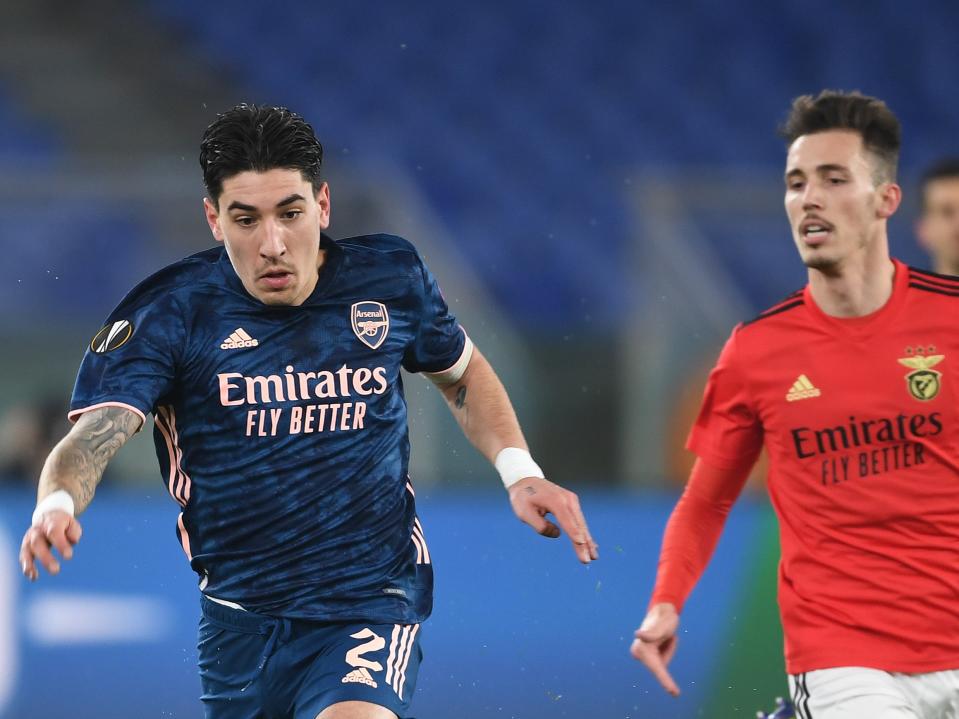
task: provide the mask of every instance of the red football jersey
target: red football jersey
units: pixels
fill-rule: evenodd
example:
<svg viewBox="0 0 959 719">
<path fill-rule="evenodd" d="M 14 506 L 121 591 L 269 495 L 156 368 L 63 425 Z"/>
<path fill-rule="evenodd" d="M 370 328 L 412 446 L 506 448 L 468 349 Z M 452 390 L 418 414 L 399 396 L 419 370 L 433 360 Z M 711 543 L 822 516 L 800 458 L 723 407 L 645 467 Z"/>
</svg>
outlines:
<svg viewBox="0 0 959 719">
<path fill-rule="evenodd" d="M 788 673 L 793 674 L 836 666 L 862 666 L 897 672 L 916 673 L 959 668 L 959 313 L 959 280 L 912 269 L 896 260 L 893 295 L 881 309 L 865 317 L 844 319 L 828 316 L 815 304 L 808 287 L 733 331 L 709 379 L 701 411 L 687 445 L 706 462 L 721 468 L 734 468 L 766 448 L 770 461 L 768 489 L 779 520 L 782 549 L 778 587 Z"/>
</svg>

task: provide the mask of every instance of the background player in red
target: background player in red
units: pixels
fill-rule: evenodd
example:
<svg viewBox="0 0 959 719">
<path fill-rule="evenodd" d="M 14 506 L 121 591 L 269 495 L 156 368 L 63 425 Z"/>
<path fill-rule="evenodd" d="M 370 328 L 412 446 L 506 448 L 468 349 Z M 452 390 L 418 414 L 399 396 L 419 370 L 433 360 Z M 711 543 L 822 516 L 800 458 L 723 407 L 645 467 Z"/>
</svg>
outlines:
<svg viewBox="0 0 959 719">
<path fill-rule="evenodd" d="M 808 286 L 733 331 L 712 372 L 687 446 L 698 455 L 688 485 L 666 528 L 657 579 L 647 614 L 630 649 L 672 695 L 680 691 L 666 668 L 676 649 L 679 612 L 710 558 L 729 511 L 762 447 L 770 454 L 769 493 L 780 523 L 782 554 L 779 573 L 779 601 L 785 636 L 786 665 L 798 716 L 805 719 L 959 717 L 959 414 L 955 408 L 959 385 L 959 280 L 908 268 L 889 256 L 887 222 L 900 205 L 901 191 L 896 181 L 901 126 L 884 102 L 860 94 L 829 92 L 796 98 L 782 133 L 789 144 L 785 173 L 785 206 L 795 244 L 808 271 Z"/>
<path fill-rule="evenodd" d="M 923 248 L 930 254 L 934 270 L 939 273 L 959 276 L 959 158 L 947 158 L 938 162 L 927 170 L 923 175 L 920 188 L 921 213 L 916 227 L 917 235 Z"/>
</svg>

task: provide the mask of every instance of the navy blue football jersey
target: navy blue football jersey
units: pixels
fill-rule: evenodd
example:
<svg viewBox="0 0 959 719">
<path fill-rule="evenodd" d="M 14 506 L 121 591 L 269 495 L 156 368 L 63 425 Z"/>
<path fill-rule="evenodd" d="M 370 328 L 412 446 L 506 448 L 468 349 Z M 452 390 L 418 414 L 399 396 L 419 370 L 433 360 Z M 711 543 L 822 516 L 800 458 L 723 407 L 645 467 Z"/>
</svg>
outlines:
<svg viewBox="0 0 959 719">
<path fill-rule="evenodd" d="M 175 530 L 206 595 L 256 612 L 289 618 L 417 623 L 428 617 L 432 604 L 432 566 L 407 473 L 410 449 L 401 371 L 456 374 L 468 363 L 473 346 L 450 312 L 435 281 L 411 243 L 395 236 L 375 235 L 336 241 L 322 237 L 325 258 L 315 290 L 301 306 L 268 306 L 247 293 L 222 246 L 198 253 L 156 273 L 128 293 L 94 338 L 82 361 L 71 403 L 71 420 L 97 406 L 118 405 L 155 418 L 154 437 L 161 474 L 170 494 L 182 507 Z"/>
</svg>

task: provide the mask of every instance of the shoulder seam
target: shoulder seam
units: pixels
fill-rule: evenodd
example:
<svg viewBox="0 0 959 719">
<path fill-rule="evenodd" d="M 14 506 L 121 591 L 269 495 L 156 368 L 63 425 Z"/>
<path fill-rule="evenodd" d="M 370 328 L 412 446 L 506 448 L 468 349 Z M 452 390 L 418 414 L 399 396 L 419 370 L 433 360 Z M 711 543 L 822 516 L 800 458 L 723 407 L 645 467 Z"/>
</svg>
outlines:
<svg viewBox="0 0 959 719">
<path fill-rule="evenodd" d="M 774 304 L 759 313 L 761 315 L 776 309 L 780 306 L 796 300 L 802 297 L 804 292 L 804 288 L 795 291 L 789 294 Z"/>
<path fill-rule="evenodd" d="M 107 316 L 108 320 L 120 317 L 117 313 L 120 308 L 130 303 L 147 302 L 153 303 L 160 299 L 166 298 L 180 307 L 175 294 L 180 290 L 198 284 L 196 276 L 191 276 L 188 271 L 186 277 L 173 277 L 177 281 L 160 282 L 156 280 L 165 273 L 174 273 L 178 271 L 171 269 L 177 266 L 181 268 L 205 264 L 208 268 L 215 271 L 215 262 L 208 262 L 202 255 L 205 250 L 166 266 L 142 279 L 124 295 L 118 303 Z M 199 280 L 204 283 L 209 282 L 208 277 L 204 277 Z"/>
<path fill-rule="evenodd" d="M 948 288 L 930 284 L 926 284 L 923 282 L 914 280 L 909 282 L 909 287 L 923 291 L 952 297 L 959 297 L 959 285 L 953 288 Z"/>
<path fill-rule="evenodd" d="M 344 238 L 334 241 L 339 245 L 357 249 L 383 253 L 403 252 L 415 255 L 419 254 L 413 244 L 404 238 L 397 235 L 388 235 L 380 234 L 378 235 L 367 235 Z M 388 247 L 375 247 L 365 242 L 357 241 L 361 238 L 378 237 L 385 237 L 394 238 L 400 241 L 396 246 Z"/>
<path fill-rule="evenodd" d="M 947 275 L 926 271 L 911 267 L 909 267 L 909 273 L 912 279 L 929 283 L 929 284 L 941 286 L 953 289 L 959 289 L 959 277 Z"/>
<path fill-rule="evenodd" d="M 196 283 L 196 278 L 185 278 L 179 282 L 166 286 L 159 286 L 154 288 L 150 288 L 145 294 L 149 296 L 159 293 L 170 294 L 172 299 L 174 292 L 182 288 L 191 286 Z M 185 264 L 194 259 L 191 257 L 181 261 Z M 210 281 L 206 278 L 202 278 L 201 282 L 205 282 Z M 152 278 L 148 277 L 143 280 L 143 283 Z M 157 274 L 164 270 L 160 270 Z"/>
<path fill-rule="evenodd" d="M 804 290 L 799 290 L 787 296 L 784 300 L 783 300 L 752 318 L 742 323 L 742 326 L 746 326 L 775 315 L 805 304 L 805 301 L 802 295 Z"/>
<path fill-rule="evenodd" d="M 764 312 L 747 321 L 743 322 L 742 325 L 744 327 L 778 314 L 782 313 L 800 306 L 804 305 L 804 299 L 798 299 L 789 303 L 785 303 Z"/>
<path fill-rule="evenodd" d="M 907 268 L 910 273 L 925 275 L 929 277 L 947 281 L 954 284 L 959 284 L 959 276 L 939 273 L 909 265 Z"/>
</svg>

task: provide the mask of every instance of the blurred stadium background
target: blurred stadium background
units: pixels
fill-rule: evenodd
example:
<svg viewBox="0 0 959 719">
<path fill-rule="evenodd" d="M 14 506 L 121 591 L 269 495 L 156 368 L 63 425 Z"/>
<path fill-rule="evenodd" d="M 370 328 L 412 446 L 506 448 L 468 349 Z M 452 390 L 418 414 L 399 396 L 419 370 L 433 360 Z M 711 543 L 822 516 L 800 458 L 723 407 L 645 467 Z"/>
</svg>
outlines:
<svg viewBox="0 0 959 719">
<path fill-rule="evenodd" d="M 148 427 L 115 460 L 90 511 L 80 552 L 60 577 L 30 586 L 18 575 L 15 551 L 32 507 L 37 473 L 48 448 L 63 434 L 72 378 L 85 346 L 122 293 L 154 268 L 210 245 L 196 156 L 200 133 L 216 112 L 243 100 L 287 104 L 309 118 L 325 145 L 336 238 L 374 230 L 403 234 L 419 245 L 464 324 L 506 379 L 535 454 L 552 478 L 579 491 L 602 552 L 601 562 L 581 569 L 565 544 L 540 541 L 514 520 L 494 472 L 466 445 L 428 382 L 408 377 L 414 449 L 413 473 L 437 571 L 436 611 L 424 634 L 426 652 L 415 710 L 422 719 L 750 717 L 785 691 L 775 593 L 777 531 L 758 477 L 734 513 L 715 560 L 687 607 L 675 672 L 685 695 L 671 701 L 626 652 L 651 590 L 661 531 L 692 460 L 681 447 L 707 371 L 731 327 L 804 284 L 781 207 L 782 146 L 774 132 L 793 96 L 826 88 L 859 89 L 884 98 L 904 122 L 902 180 L 907 198 L 892 230 L 893 252 L 914 264 L 925 265 L 912 236 L 917 173 L 938 155 L 955 152 L 959 107 L 954 90 L 959 6 L 949 2 L 659 2 L 499 0 L 483 3 L 276 0 L 272 3 L 174 0 L 38 0 L 5 3 L 0 32 L 0 331 L 5 340 L 0 365 L 0 717 L 200 717 L 194 657 L 197 589 L 174 538 L 175 507 L 160 485 Z"/>
</svg>

